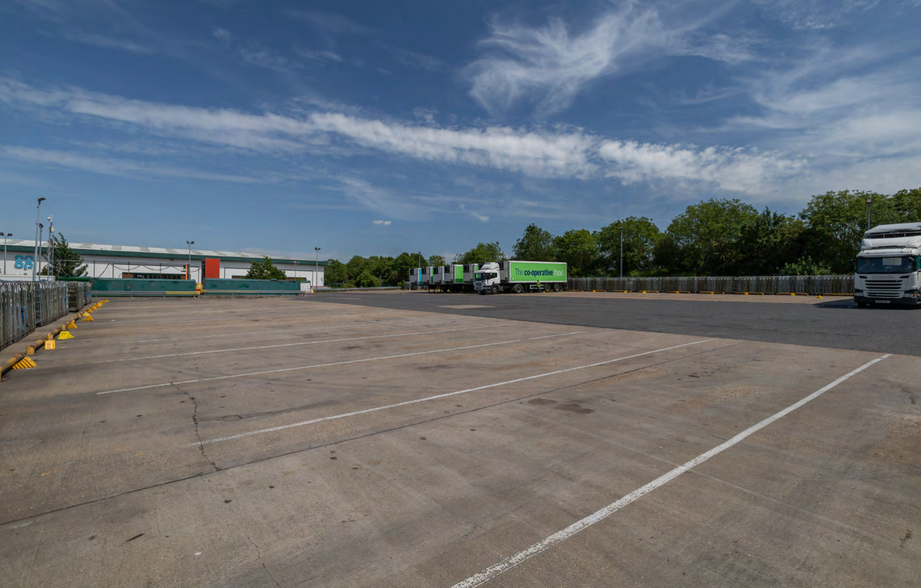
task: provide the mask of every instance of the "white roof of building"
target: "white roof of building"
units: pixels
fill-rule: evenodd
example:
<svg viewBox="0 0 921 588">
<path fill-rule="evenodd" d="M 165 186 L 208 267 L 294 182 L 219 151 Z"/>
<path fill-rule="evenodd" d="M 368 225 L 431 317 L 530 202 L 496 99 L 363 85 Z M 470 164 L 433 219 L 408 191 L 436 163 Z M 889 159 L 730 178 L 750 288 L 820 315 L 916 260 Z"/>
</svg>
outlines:
<svg viewBox="0 0 921 588">
<path fill-rule="evenodd" d="M 68 245 L 81 254 L 99 253 L 100 255 L 111 254 L 122 256 L 127 254 L 136 253 L 139 258 L 148 255 L 152 257 L 180 257 L 189 255 L 189 248 L 180 246 L 176 248 L 150 247 L 127 245 L 115 245 L 91 243 L 81 243 L 68 241 Z M 242 258 L 256 260 L 262 259 L 264 254 L 218 250 L 204 250 L 192 248 L 191 255 L 198 258 Z M 34 249 L 35 245 L 35 239 L 28 240 L 7 238 L 7 247 L 26 247 Z M 314 264 L 314 260 L 268 255 L 274 261 L 284 261 Z M 48 247 L 48 241 L 42 240 L 41 247 Z M 319 265 L 325 265 L 325 260 L 320 260 Z"/>
</svg>

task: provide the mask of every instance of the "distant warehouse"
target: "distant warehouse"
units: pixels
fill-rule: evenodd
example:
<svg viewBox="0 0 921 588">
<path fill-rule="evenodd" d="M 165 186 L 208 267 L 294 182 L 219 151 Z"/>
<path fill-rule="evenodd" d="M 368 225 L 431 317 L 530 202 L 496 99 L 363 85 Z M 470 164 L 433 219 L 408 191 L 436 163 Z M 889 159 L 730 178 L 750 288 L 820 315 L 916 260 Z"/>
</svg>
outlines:
<svg viewBox="0 0 921 588">
<path fill-rule="evenodd" d="M 82 243 L 69 243 L 71 248 L 82 256 L 87 268 L 87 275 L 91 277 L 114 278 L 163 279 L 184 279 L 188 277 L 200 282 L 204 277 L 224 279 L 241 278 L 249 271 L 252 262 L 262 260 L 263 256 L 250 253 L 194 249 L 170 248 Z M 284 272 L 290 280 L 305 280 L 315 287 L 323 286 L 326 261 L 280 257 L 271 257 L 273 264 Z M 11 278 L 31 277 L 34 252 L 34 240 L 9 239 L 6 246 L 5 269 L 0 271 Z M 48 264 L 47 242 L 43 241 L 39 264 L 39 272 Z"/>
</svg>

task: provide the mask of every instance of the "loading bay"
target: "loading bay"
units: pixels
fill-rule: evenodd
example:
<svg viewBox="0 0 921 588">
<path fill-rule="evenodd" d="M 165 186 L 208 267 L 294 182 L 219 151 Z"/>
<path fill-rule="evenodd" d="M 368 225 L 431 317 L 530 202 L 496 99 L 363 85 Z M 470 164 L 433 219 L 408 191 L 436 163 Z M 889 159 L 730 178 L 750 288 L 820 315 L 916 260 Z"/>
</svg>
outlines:
<svg viewBox="0 0 921 588">
<path fill-rule="evenodd" d="M 853 309 L 849 299 L 577 293 L 485 296 L 409 293 L 314 294 L 296 299 L 111 299 L 53 351 L 39 352 L 34 369 L 12 371 L 0 385 L 0 580 L 3 586 L 357 586 L 404 587 L 541 586 L 917 586 L 921 568 L 921 310 Z"/>
</svg>

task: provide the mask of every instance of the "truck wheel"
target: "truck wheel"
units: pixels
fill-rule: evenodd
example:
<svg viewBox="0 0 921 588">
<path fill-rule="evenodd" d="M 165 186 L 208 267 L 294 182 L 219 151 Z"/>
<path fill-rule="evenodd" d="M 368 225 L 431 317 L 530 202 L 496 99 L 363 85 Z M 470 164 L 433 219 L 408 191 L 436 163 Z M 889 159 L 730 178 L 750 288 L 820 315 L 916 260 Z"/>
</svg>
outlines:
<svg viewBox="0 0 921 588">
<path fill-rule="evenodd" d="M 513 288 L 514 293 L 519 294 L 523 292 L 523 288 L 521 284 L 515 284 Z"/>
<path fill-rule="evenodd" d="M 560 292 L 561 288 L 560 284 L 556 283 L 557 284 L 553 284 L 553 291 L 556 292 Z"/>
<path fill-rule="evenodd" d="M 494 294 L 498 294 L 499 292 L 499 287 L 496 285 L 495 284 L 492 288 L 491 293 Z"/>
</svg>

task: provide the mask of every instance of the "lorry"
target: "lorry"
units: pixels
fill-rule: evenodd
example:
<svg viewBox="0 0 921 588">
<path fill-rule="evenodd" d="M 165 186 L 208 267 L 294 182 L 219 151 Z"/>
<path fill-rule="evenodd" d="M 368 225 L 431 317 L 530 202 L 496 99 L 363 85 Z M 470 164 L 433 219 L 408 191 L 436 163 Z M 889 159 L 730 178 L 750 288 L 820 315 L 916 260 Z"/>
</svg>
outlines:
<svg viewBox="0 0 921 588">
<path fill-rule="evenodd" d="M 921 305 L 921 222 L 877 226 L 867 231 L 861 244 L 861 249 L 856 258 L 854 284 L 854 300 L 858 307 L 865 307 L 870 304 L 877 305 Z"/>
<path fill-rule="evenodd" d="M 507 292 L 521 293 L 525 292 L 552 291 L 558 292 L 567 288 L 567 263 L 557 262 L 523 261 L 516 260 L 512 261 L 491 262 L 483 264 L 474 275 L 474 290 L 481 294 Z"/>
</svg>

